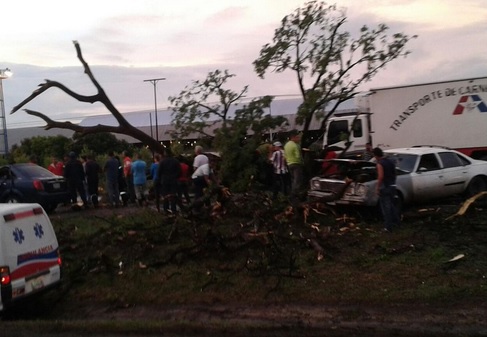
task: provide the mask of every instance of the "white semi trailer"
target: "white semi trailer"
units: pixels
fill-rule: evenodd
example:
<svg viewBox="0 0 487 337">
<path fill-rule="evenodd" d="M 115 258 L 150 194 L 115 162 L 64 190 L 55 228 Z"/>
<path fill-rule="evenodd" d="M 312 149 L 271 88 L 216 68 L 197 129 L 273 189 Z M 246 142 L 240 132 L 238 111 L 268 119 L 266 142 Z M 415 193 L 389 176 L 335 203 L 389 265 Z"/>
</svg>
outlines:
<svg viewBox="0 0 487 337">
<path fill-rule="evenodd" d="M 327 122 L 324 144 L 344 148 L 347 141 L 351 143 L 347 154 L 352 155 L 359 155 L 364 152 L 366 142 L 384 149 L 428 145 L 442 146 L 455 149 L 473 158 L 487 160 L 487 77 L 480 77 L 467 79 L 373 89 L 366 94 L 356 97 L 357 112 L 338 114 L 333 115 Z"/>
</svg>

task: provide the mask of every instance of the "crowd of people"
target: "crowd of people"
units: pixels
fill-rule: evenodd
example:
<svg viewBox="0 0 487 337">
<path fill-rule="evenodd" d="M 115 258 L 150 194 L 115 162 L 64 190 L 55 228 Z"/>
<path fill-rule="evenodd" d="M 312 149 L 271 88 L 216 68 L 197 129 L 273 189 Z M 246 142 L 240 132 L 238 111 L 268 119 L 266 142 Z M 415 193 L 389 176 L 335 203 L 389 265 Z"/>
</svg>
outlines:
<svg viewBox="0 0 487 337">
<path fill-rule="evenodd" d="M 168 149 L 159 154 L 154 154 L 150 168 L 140 154 L 136 153 L 133 160 L 127 151 L 123 151 L 121 159 L 112 151 L 108 153 L 108 159 L 102 168 L 92 156 L 84 156 L 80 159 L 74 152 L 70 152 L 63 162 L 53 157 L 48 169 L 55 174 L 66 177 L 71 203 L 76 204 L 80 198 L 84 207 L 98 207 L 100 198 L 99 193 L 100 174 L 104 174 L 106 183 L 106 204 L 110 207 L 120 207 L 131 203 L 140 206 L 148 206 L 148 175 L 152 182 L 152 191 L 158 211 L 162 211 L 168 214 L 174 214 L 190 205 L 194 212 L 198 212 L 209 202 L 204 197 L 204 190 L 214 184 L 219 185 L 215 172 L 215 161 L 210 159 L 203 152 L 203 148 L 199 145 L 194 148 L 194 158 L 191 166 L 183 160 L 174 157 Z M 275 141 L 270 148 L 267 160 L 272 169 L 272 197 L 275 201 L 281 193 L 294 206 L 298 205 L 304 186 L 304 163 L 300 141 L 301 137 L 300 132 L 291 132 L 288 140 L 284 145 L 279 141 Z M 385 229 L 390 232 L 393 226 L 397 226 L 400 220 L 393 201 L 395 193 L 395 169 L 379 148 L 372 149 L 370 142 L 364 152 L 362 160 L 376 160 L 378 175 L 377 191 L 385 222 Z M 331 159 L 337 158 L 336 152 L 325 147 L 321 174 L 332 175 L 338 169 Z M 190 184 L 195 195 L 192 201 L 189 192 Z"/>
<path fill-rule="evenodd" d="M 141 153 L 136 153 L 132 158 L 126 150 L 119 156 L 112 151 L 108 152 L 108 158 L 103 167 L 99 165 L 93 156 L 89 155 L 80 157 L 74 152 L 70 152 L 63 161 L 53 156 L 47 169 L 57 175 L 65 177 L 67 183 L 69 195 L 69 202 L 73 205 L 77 205 L 80 199 L 84 208 L 99 207 L 100 198 L 99 191 L 100 178 L 104 173 L 105 179 L 105 204 L 109 207 L 120 207 L 132 204 L 139 206 L 147 206 L 149 202 L 149 195 L 153 196 L 158 210 L 173 215 L 191 204 L 196 213 L 204 205 L 202 201 L 205 188 L 218 182 L 214 173 L 214 160 L 210 160 L 204 153 L 202 146 L 195 146 L 195 155 L 192 167 L 182 158 L 175 158 L 168 149 L 162 153 L 153 155 L 153 163 L 149 166 L 142 157 Z M 193 201 L 190 196 L 189 189 L 190 184 L 194 189 Z M 151 179 L 153 184 L 148 184 Z"/>
<path fill-rule="evenodd" d="M 269 159 L 273 169 L 273 182 L 272 193 L 273 199 L 276 199 L 279 193 L 289 196 L 289 200 L 292 205 L 296 206 L 299 200 L 299 194 L 303 187 L 304 177 L 302 149 L 300 143 L 300 134 L 297 132 L 292 132 L 287 143 L 283 146 L 281 142 L 277 141 L 272 144 Z M 383 151 L 379 148 L 372 148 L 372 143 L 367 143 L 360 160 L 371 161 L 375 161 L 378 174 L 376 189 L 384 221 L 384 231 L 389 232 L 400 225 L 400 215 L 394 201 L 396 194 L 396 175 L 394 163 L 383 155 Z M 335 175 L 339 169 L 337 165 L 332 160 L 338 158 L 338 154 L 331 148 L 325 147 L 323 150 L 324 156 L 321 171 L 321 175 L 331 176 Z M 346 184 L 350 183 L 349 178 Z"/>
</svg>

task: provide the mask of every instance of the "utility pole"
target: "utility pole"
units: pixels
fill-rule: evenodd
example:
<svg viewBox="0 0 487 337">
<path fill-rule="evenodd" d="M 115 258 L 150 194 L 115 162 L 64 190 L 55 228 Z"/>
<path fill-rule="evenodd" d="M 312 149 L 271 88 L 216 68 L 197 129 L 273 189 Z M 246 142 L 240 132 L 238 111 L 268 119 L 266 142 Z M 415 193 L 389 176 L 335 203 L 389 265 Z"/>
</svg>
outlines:
<svg viewBox="0 0 487 337">
<path fill-rule="evenodd" d="M 154 79 L 148 79 L 143 81 L 146 82 L 151 82 L 153 86 L 154 90 L 154 97 L 155 117 L 156 135 L 156 139 L 157 143 L 159 141 L 158 122 L 157 103 L 157 94 L 156 89 L 158 81 L 165 80 L 167 79 L 165 78 L 156 78 Z"/>
<path fill-rule="evenodd" d="M 7 157 L 9 151 L 8 140 L 6 120 L 3 89 L 3 85 L 2 80 L 7 79 L 12 76 L 12 71 L 11 73 L 10 69 L 6 68 L 7 69 L 0 69 L 0 118 L 1 122 L 0 129 L 0 133 L 3 137 L 4 156 Z"/>
</svg>

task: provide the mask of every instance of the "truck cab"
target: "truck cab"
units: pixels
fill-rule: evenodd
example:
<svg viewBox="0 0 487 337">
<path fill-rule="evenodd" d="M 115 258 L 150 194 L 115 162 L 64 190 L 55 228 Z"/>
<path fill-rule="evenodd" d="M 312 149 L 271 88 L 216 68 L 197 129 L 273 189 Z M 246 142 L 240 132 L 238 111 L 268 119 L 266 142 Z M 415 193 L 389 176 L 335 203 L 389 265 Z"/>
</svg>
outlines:
<svg viewBox="0 0 487 337">
<path fill-rule="evenodd" d="M 348 113 L 336 114 L 328 120 L 324 140 L 323 146 L 335 147 L 337 148 L 346 149 L 348 141 L 350 144 L 345 157 L 352 158 L 360 158 L 364 151 L 366 143 L 370 142 L 371 138 L 370 123 L 370 113 L 350 112 L 346 112 Z"/>
</svg>

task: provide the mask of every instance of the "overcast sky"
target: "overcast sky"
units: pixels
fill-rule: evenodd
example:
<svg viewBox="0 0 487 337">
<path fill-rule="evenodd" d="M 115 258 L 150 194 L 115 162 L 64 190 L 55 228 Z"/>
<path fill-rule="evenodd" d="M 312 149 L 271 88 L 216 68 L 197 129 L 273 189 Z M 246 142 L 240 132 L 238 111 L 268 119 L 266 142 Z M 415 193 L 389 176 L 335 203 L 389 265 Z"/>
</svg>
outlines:
<svg viewBox="0 0 487 337">
<path fill-rule="evenodd" d="M 41 120 L 28 116 L 23 110 L 10 115 L 11 108 L 30 95 L 45 79 L 58 81 L 81 94 L 95 94 L 95 89 L 85 74 L 76 54 L 72 40 L 80 42 L 84 58 L 116 107 L 122 112 L 154 109 L 154 87 L 146 79 L 165 77 L 157 85 L 157 102 L 159 111 L 168 107 L 168 96 L 176 95 L 194 80 L 203 80 L 210 71 L 227 69 L 236 76 L 229 85 L 236 91 L 249 84 L 249 97 L 264 95 L 293 95 L 298 93 L 294 74 L 268 74 L 264 80 L 257 77 L 252 66 L 262 46 L 272 41 L 274 30 L 279 27 L 281 19 L 306 2 L 297 0 L 97 0 L 72 1 L 60 0 L 18 0 L 2 3 L 2 33 L 0 37 L 0 69 L 10 68 L 15 75 L 3 82 L 8 128 L 45 124 Z M 408 44 L 411 56 L 395 60 L 362 89 L 474 77 L 487 76 L 487 0 L 338 0 L 327 2 L 347 9 L 348 29 L 353 35 L 364 24 L 374 27 L 379 23 L 386 23 L 394 31 L 419 36 Z M 85 115 L 108 113 L 103 106 L 78 103 L 57 89 L 52 89 L 27 105 L 29 109 L 40 111 L 57 120 L 76 120 Z"/>
</svg>

